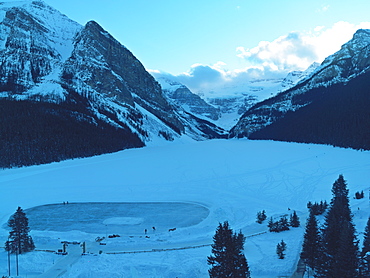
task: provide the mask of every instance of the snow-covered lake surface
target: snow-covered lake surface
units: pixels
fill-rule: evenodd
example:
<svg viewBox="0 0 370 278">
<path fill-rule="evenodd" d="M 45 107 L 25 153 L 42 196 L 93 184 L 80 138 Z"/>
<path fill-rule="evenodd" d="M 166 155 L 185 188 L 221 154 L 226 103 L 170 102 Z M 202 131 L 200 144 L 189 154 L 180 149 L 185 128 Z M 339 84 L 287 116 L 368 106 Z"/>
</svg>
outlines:
<svg viewBox="0 0 370 278">
<path fill-rule="evenodd" d="M 63 202 L 76 203 L 172 203 L 193 204 L 205 209 L 201 217 L 199 211 L 190 213 L 188 224 L 170 226 L 173 221 L 182 221 L 186 212 L 176 209 L 165 215 L 159 211 L 155 217 L 168 221 L 168 226 L 149 223 L 149 210 L 144 209 L 134 215 L 109 214 L 104 217 L 96 217 L 103 212 L 90 213 L 97 230 L 86 229 L 77 217 L 73 217 L 74 226 L 63 231 L 57 231 L 50 228 L 36 228 L 31 225 L 31 234 L 38 249 L 58 250 L 62 240 L 86 242 L 87 250 L 92 255 L 65 258 L 46 252 L 34 252 L 20 256 L 20 277 L 36 277 L 54 266 L 63 270 L 62 278 L 113 277 L 208 277 L 207 256 L 211 254 L 212 237 L 219 222 L 227 220 L 235 231 L 241 230 L 248 237 L 245 244 L 245 254 L 254 278 L 276 277 L 280 275 L 291 275 L 294 271 L 299 255 L 307 212 L 307 201 L 317 202 L 331 199 L 331 186 L 341 173 L 347 181 L 355 223 L 360 241 L 370 210 L 369 205 L 370 153 L 328 146 L 264 141 L 242 140 L 216 140 L 200 142 L 175 142 L 167 145 L 133 149 L 86 159 L 78 159 L 45 165 L 0 171 L 0 184 L 2 199 L 0 203 L 0 242 L 6 242 L 8 230 L 3 226 L 19 205 L 29 213 L 36 207 L 48 204 L 59 204 L 63 209 Z M 256 224 L 256 213 L 264 209 L 268 217 L 279 217 L 296 211 L 301 220 L 301 227 L 280 233 L 268 233 L 266 224 Z M 123 233 L 122 237 L 107 239 L 103 247 L 94 241 L 97 236 L 104 236 L 111 231 L 105 231 L 105 225 L 129 226 L 133 229 L 138 226 L 140 231 L 131 235 Z M 286 260 L 278 260 L 275 246 L 283 239 L 287 244 Z M 0 275 L 7 275 L 7 254 L 0 250 Z M 355 191 L 365 191 L 366 199 L 354 200 Z M 111 254 L 116 252 L 149 251 L 165 250 L 169 251 Z M 64 225 L 61 217 L 47 220 Z M 72 253 L 80 252 L 82 248 L 75 246 Z M 150 226 L 158 226 L 158 231 L 152 231 Z M 178 229 L 169 233 L 169 227 Z M 147 225 L 148 235 L 143 234 Z M 14 260 L 12 256 L 12 268 L 14 271 Z"/>
</svg>

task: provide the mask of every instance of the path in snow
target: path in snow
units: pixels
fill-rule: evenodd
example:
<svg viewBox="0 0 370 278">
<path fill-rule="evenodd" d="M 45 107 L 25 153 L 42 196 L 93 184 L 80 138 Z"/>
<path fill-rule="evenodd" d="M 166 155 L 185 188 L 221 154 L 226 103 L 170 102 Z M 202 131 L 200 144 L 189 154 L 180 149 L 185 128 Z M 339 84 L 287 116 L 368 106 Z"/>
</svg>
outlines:
<svg viewBox="0 0 370 278">
<path fill-rule="evenodd" d="M 302 259 L 299 259 L 296 271 L 295 271 L 291 277 L 292 278 L 303 278 L 305 273 L 305 265 Z"/>
<path fill-rule="evenodd" d="M 52 267 L 38 277 L 39 278 L 56 278 L 62 275 L 67 272 L 68 268 L 69 268 L 79 260 L 81 256 L 81 247 L 79 246 L 69 245 L 67 251 L 68 251 L 68 255 L 66 255 L 61 258 L 57 261 L 55 263 Z"/>
<path fill-rule="evenodd" d="M 67 248 L 68 254 L 57 261 L 54 266 L 53 266 L 37 278 L 56 278 L 66 273 L 69 268 L 79 260 L 82 255 L 82 248 L 78 245 L 69 245 Z M 164 248 L 154 248 L 146 250 L 116 251 L 108 251 L 104 253 L 114 255 L 117 254 L 133 254 L 155 252 L 164 252 L 175 251 L 208 247 L 210 247 L 212 243 L 207 243 L 202 245 L 196 245 L 180 247 Z M 102 252 L 102 247 L 106 247 L 106 245 L 101 245 L 97 242 L 86 242 L 86 246 L 87 255 L 95 255 Z M 267 231 L 266 231 L 246 236 L 246 238 L 254 237 L 263 234 L 267 233 Z M 292 276 L 292 278 L 298 278 L 301 276 Z M 56 249 L 54 248 L 50 246 L 51 249 Z"/>
</svg>

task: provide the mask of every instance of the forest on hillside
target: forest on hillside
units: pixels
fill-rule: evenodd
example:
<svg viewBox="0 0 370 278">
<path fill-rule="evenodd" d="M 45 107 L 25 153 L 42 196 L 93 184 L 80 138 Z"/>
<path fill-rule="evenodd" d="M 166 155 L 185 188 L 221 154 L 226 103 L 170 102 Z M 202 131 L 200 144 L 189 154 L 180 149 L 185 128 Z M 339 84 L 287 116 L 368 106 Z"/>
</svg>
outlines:
<svg viewBox="0 0 370 278">
<path fill-rule="evenodd" d="M 87 157 L 100 154 L 113 152 L 128 148 L 145 146 L 137 135 L 132 133 L 128 127 L 122 128 L 116 128 L 104 122 L 96 117 L 86 109 L 76 106 L 71 110 L 71 106 L 60 104 L 26 101 L 19 101 L 0 99 L 0 168 L 7 168 L 25 166 L 48 163 L 72 158 Z"/>
<path fill-rule="evenodd" d="M 249 139 L 263 139 L 293 142 L 325 144 L 341 147 L 363 150 L 370 150 L 370 90 L 369 83 L 370 73 L 366 73 L 352 80 L 346 84 L 338 84 L 327 87 L 322 87 L 311 90 L 305 94 L 294 96 L 293 103 L 305 102 L 309 97 L 310 104 L 294 112 L 288 112 L 285 116 L 274 123 L 250 135 Z"/>
</svg>

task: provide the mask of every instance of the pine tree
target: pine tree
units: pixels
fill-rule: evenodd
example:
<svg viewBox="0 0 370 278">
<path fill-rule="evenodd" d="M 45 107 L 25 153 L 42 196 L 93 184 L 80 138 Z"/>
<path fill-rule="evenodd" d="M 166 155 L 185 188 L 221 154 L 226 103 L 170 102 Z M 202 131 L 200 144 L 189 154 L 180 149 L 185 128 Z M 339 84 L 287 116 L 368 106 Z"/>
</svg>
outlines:
<svg viewBox="0 0 370 278">
<path fill-rule="evenodd" d="M 315 203 L 308 202 L 307 207 L 311 213 L 311 210 L 314 214 L 315 215 L 320 215 L 324 213 L 328 206 L 327 202 L 326 201 L 322 201 L 319 203 L 315 202 Z"/>
<path fill-rule="evenodd" d="M 244 254 L 243 253 L 245 240 L 246 238 L 242 233 L 241 230 L 238 234 L 234 234 L 233 237 L 235 249 L 234 247 L 234 272 L 232 277 L 249 278 L 250 278 L 250 273 L 248 264 Z"/>
<path fill-rule="evenodd" d="M 211 278 L 231 277 L 250 278 L 250 273 L 248 264 L 243 252 L 244 247 L 245 237 L 241 232 L 237 234 L 233 234 L 232 230 L 229 226 L 228 222 L 226 221 L 222 224 L 220 223 L 213 238 L 214 242 L 212 245 L 212 255 L 207 258 L 208 264 L 212 266 L 208 271 Z"/>
<path fill-rule="evenodd" d="M 262 215 L 261 213 L 262 219 L 263 221 L 267 219 L 266 211 L 264 210 L 262 210 Z"/>
<path fill-rule="evenodd" d="M 265 210 L 261 211 L 260 210 L 257 214 L 257 218 L 256 222 L 260 224 L 267 218 Z"/>
<path fill-rule="evenodd" d="M 271 216 L 268 222 L 268 225 L 267 225 L 269 229 L 270 232 L 277 232 L 277 222 L 274 221 L 272 217 Z"/>
<path fill-rule="evenodd" d="M 336 255 L 336 259 L 333 263 L 333 268 L 331 272 L 333 276 L 332 277 L 344 277 L 348 278 L 357 277 L 357 272 L 359 267 L 358 250 L 357 241 L 355 235 L 355 230 L 353 224 L 348 222 L 348 223 L 343 224 L 342 228 L 340 235 L 339 247 Z"/>
<path fill-rule="evenodd" d="M 332 190 L 333 195 L 328 212 L 325 217 L 325 222 L 324 227 L 322 230 L 322 255 L 318 261 L 317 268 L 317 277 L 336 278 L 334 277 L 349 278 L 357 277 L 358 261 L 358 249 L 354 226 L 352 222 L 352 216 L 349 205 L 347 184 L 342 175 L 340 175 L 338 179 L 334 182 Z"/>
<path fill-rule="evenodd" d="M 290 221 L 289 223 L 291 227 L 299 227 L 300 225 L 299 217 L 297 215 L 295 210 L 293 213 L 293 214 L 290 215 Z"/>
<path fill-rule="evenodd" d="M 5 243 L 5 247 L 6 251 L 10 251 L 12 253 L 17 253 L 22 254 L 34 250 L 35 246 L 31 236 L 28 235 L 30 229 L 28 225 L 28 219 L 26 215 L 22 209 L 19 206 L 17 210 L 8 221 L 8 226 L 12 229 L 9 233 L 9 240 Z"/>
<path fill-rule="evenodd" d="M 272 217 L 269 219 L 268 223 L 268 227 L 270 232 L 276 232 L 276 233 L 284 231 L 289 230 L 289 223 L 287 217 L 283 216 L 277 221 L 274 221 Z"/>
<path fill-rule="evenodd" d="M 278 222 L 278 232 L 283 231 L 289 230 L 289 223 L 287 217 L 284 216 L 280 218 Z"/>
<path fill-rule="evenodd" d="M 317 257 L 318 259 L 320 253 L 321 239 L 317 221 L 315 216 L 313 212 L 311 210 L 310 213 L 309 217 L 307 221 L 304 237 L 302 248 L 301 257 L 304 262 L 308 266 L 312 269 L 316 269 L 316 265 Z"/>
<path fill-rule="evenodd" d="M 285 253 L 284 253 L 286 249 L 286 243 L 282 240 L 281 242 L 277 244 L 276 251 L 277 254 L 279 259 L 284 259 L 285 257 Z"/>
<path fill-rule="evenodd" d="M 369 252 L 360 258 L 360 265 L 359 274 L 359 278 L 366 278 L 370 277 L 370 254 Z"/>
<path fill-rule="evenodd" d="M 369 217 L 365 228 L 363 244 L 360 257 L 360 267 L 359 269 L 361 278 L 370 277 L 370 217 Z"/>
</svg>

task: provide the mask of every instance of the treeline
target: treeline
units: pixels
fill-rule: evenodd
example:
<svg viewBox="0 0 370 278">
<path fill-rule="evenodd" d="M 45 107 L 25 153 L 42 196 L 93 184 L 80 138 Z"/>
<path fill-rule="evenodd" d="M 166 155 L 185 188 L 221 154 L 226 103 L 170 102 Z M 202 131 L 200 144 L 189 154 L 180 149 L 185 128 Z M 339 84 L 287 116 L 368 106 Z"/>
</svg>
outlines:
<svg viewBox="0 0 370 278">
<path fill-rule="evenodd" d="M 274 123 L 250 135 L 249 139 L 269 139 L 283 141 L 309 143 L 327 144 L 340 147 L 347 147 L 355 149 L 370 150 L 370 77 L 370 73 L 366 73 L 352 80 L 346 84 L 338 84 L 331 86 L 318 88 L 311 90 L 307 93 L 300 95 L 296 95 L 293 99 L 293 104 L 307 103 L 311 103 L 296 111 L 288 112 L 285 116 Z"/>
<path fill-rule="evenodd" d="M 128 127 L 116 128 L 101 120 L 96 117 L 85 108 L 81 106 L 68 104 L 57 104 L 40 102 L 24 101 L 17 101 L 5 99 L 0 99 L 0 168 L 7 168 L 25 166 L 48 163 L 67 159 L 92 156 L 100 154 L 113 152 L 127 148 L 140 147 L 144 145 L 137 135 L 132 133 Z"/>
</svg>

